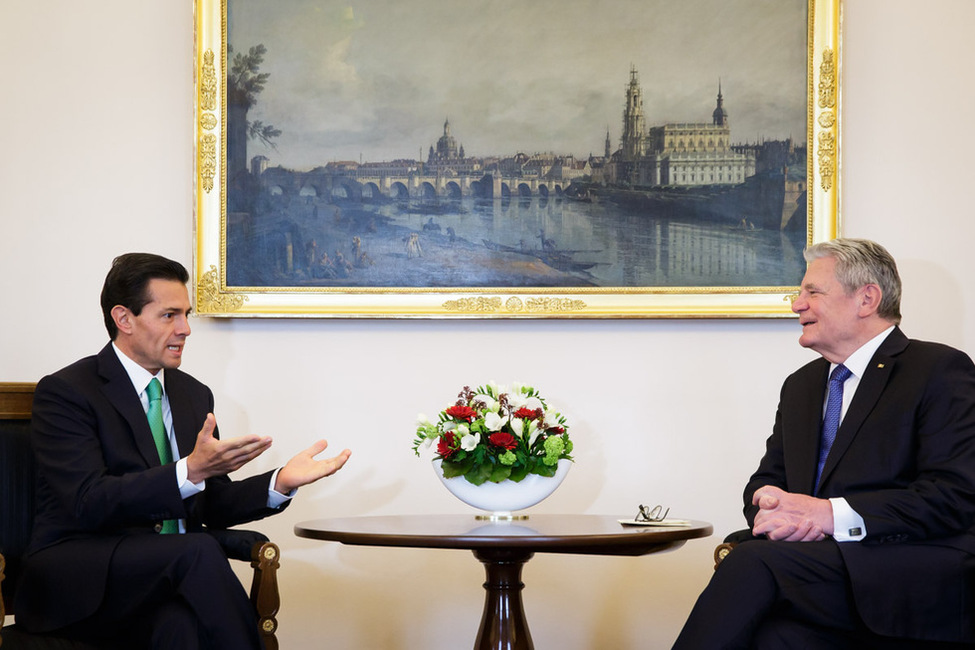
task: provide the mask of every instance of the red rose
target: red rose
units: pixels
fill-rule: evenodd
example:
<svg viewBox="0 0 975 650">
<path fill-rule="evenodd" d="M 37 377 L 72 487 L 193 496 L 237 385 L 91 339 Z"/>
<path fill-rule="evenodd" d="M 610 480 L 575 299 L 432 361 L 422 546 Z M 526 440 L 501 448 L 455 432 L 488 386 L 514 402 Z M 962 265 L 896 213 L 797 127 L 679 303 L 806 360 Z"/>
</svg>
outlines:
<svg viewBox="0 0 975 650">
<path fill-rule="evenodd" d="M 513 417 L 521 419 L 533 420 L 537 418 L 542 416 L 543 412 L 541 409 L 537 409 L 533 410 L 526 407 L 520 407 L 513 415 Z"/>
<path fill-rule="evenodd" d="M 445 411 L 447 415 L 453 418 L 465 420 L 468 422 L 473 422 L 477 417 L 477 412 L 473 409 L 467 406 L 459 405 L 448 407 Z"/>
<path fill-rule="evenodd" d="M 437 449 L 438 454 L 443 458 L 448 458 L 456 452 L 456 434 L 452 431 L 448 431 L 441 436 L 438 442 Z"/>
<path fill-rule="evenodd" d="M 518 443 L 514 436 L 506 432 L 497 432 L 490 435 L 488 439 L 491 444 L 509 450 L 516 448 Z"/>
</svg>

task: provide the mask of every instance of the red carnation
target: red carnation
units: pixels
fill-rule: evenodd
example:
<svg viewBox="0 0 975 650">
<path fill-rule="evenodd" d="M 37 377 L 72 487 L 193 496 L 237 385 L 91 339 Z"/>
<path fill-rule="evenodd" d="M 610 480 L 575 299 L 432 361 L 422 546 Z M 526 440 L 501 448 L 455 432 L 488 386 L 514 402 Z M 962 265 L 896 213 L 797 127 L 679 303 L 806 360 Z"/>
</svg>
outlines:
<svg viewBox="0 0 975 650">
<path fill-rule="evenodd" d="M 517 447 L 518 443 L 514 436 L 506 432 L 497 432 L 490 435 L 489 438 L 490 443 L 507 450 L 513 449 Z"/>
<path fill-rule="evenodd" d="M 473 422 L 477 417 L 477 413 L 474 409 L 467 406 L 459 405 L 448 407 L 445 411 L 447 415 L 453 418 L 465 420 L 468 422 Z"/>
<path fill-rule="evenodd" d="M 444 433 L 438 441 L 437 450 L 438 454 L 443 458 L 448 458 L 457 451 L 455 442 L 457 437 L 453 431 L 449 431 Z"/>
<path fill-rule="evenodd" d="M 554 426 L 548 428 L 545 432 L 551 435 L 559 435 L 564 433 L 565 429 L 560 426 Z"/>
<path fill-rule="evenodd" d="M 544 412 L 540 409 L 530 409 L 526 407 L 520 407 L 513 415 L 513 417 L 521 419 L 533 420 L 542 416 Z"/>
</svg>

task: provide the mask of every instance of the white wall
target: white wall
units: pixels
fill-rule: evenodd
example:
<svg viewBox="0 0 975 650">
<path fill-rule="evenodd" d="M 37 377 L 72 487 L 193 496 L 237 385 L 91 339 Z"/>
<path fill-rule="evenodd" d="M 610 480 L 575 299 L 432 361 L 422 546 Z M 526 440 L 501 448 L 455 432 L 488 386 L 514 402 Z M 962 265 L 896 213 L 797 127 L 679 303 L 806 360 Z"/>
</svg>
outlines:
<svg viewBox="0 0 975 650">
<path fill-rule="evenodd" d="M 294 522 L 322 516 L 470 512 L 439 486 L 429 467 L 410 452 L 414 416 L 437 411 L 466 383 L 519 380 L 533 383 L 570 415 L 578 461 L 561 488 L 535 512 L 629 514 L 640 503 L 666 503 L 675 515 L 712 521 L 717 534 L 668 554 L 637 559 L 539 555 L 526 566 L 525 606 L 538 648 L 668 648 L 711 571 L 711 550 L 722 534 L 742 526 L 738 494 L 763 449 L 783 376 L 813 356 L 798 346 L 795 321 L 469 321 L 196 320 L 183 367 L 214 388 L 223 435 L 273 433 L 276 443 L 245 475 L 280 464 L 319 434 L 355 452 L 345 471 L 303 491 L 290 511 L 257 525 L 283 547 L 280 638 L 285 649 L 307 648 L 327 638 L 329 648 L 456 648 L 472 644 L 482 605 L 482 568 L 469 552 L 357 548 L 294 538 Z M 105 341 L 96 297 L 111 258 L 122 251 L 149 250 L 192 262 L 193 5 L 172 0 L 56 2 L 6 2 L 0 12 L 0 53 L 5 64 L 0 119 L 0 381 L 31 381 L 101 347 Z M 850 0 L 846 3 L 843 45 L 842 233 L 881 240 L 899 260 L 905 285 L 904 328 L 913 337 L 937 339 L 975 352 L 975 296 L 970 289 L 971 249 L 975 228 L 969 196 L 975 88 L 968 68 L 975 55 L 969 28 L 975 21 L 975 3 L 964 1 Z"/>
</svg>

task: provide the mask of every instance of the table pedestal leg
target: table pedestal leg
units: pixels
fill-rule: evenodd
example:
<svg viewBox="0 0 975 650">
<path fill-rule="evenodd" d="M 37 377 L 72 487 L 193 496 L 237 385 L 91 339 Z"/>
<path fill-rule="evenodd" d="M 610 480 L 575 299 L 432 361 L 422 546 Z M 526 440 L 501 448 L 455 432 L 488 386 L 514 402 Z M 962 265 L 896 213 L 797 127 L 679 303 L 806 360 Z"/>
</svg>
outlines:
<svg viewBox="0 0 975 650">
<path fill-rule="evenodd" d="M 524 564 L 533 556 L 533 552 L 507 549 L 479 549 L 472 552 L 485 565 L 486 581 L 483 585 L 486 591 L 484 609 L 474 650 L 533 650 L 533 645 L 524 612 L 521 595 L 524 584 L 521 580 L 521 574 Z"/>
</svg>

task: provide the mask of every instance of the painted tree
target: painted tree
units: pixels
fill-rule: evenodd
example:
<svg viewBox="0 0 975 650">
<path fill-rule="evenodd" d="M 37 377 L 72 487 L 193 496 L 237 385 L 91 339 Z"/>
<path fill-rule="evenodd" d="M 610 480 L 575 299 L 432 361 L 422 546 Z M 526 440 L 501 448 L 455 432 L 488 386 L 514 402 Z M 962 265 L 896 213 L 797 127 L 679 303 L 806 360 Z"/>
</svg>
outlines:
<svg viewBox="0 0 975 650">
<path fill-rule="evenodd" d="M 249 121 L 247 117 L 248 112 L 257 102 L 258 95 L 262 92 L 271 74 L 259 71 L 267 50 L 262 43 L 250 48 L 247 53 L 233 53 L 232 47 L 228 46 L 228 58 L 233 54 L 232 63 L 228 75 L 227 91 L 228 113 L 228 175 L 232 182 L 247 171 L 247 139 L 256 139 L 276 150 L 273 140 L 281 134 L 280 130 L 259 120 Z"/>
</svg>

